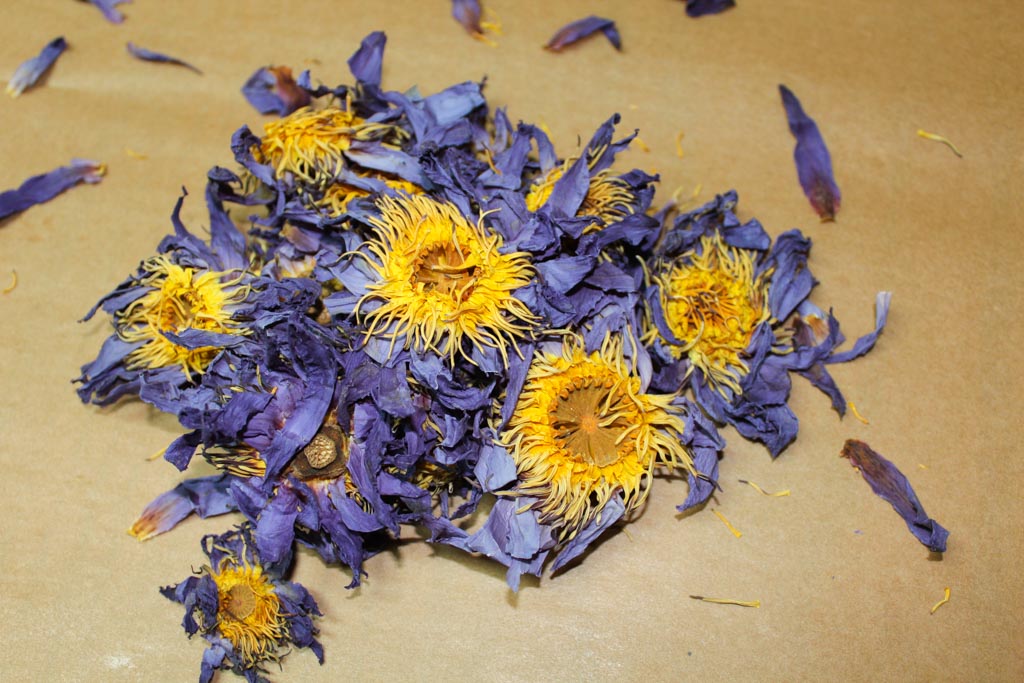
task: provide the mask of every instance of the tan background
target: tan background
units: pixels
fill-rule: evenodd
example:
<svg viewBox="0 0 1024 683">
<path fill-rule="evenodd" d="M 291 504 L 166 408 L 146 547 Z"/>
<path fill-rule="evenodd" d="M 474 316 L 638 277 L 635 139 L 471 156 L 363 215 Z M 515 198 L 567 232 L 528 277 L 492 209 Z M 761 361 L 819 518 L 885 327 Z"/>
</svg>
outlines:
<svg viewBox="0 0 1024 683">
<path fill-rule="evenodd" d="M 742 217 L 758 216 L 772 235 L 799 226 L 814 239 L 815 302 L 834 309 L 851 338 L 870 328 L 875 291 L 894 291 L 890 323 L 874 353 L 833 373 L 871 425 L 836 418 L 826 398 L 797 377 L 792 402 L 802 421 L 801 437 L 777 462 L 730 431 L 717 506 L 745 535 L 736 540 L 709 510 L 680 519 L 673 509 L 687 493 L 680 482 L 658 481 L 645 514 L 567 574 L 508 592 L 499 566 L 413 541 L 368 562 L 369 578 L 360 590 L 346 592 L 347 574 L 304 552 L 296 572 L 327 613 L 320 623 L 328 660 L 321 669 L 308 651 L 290 655 L 278 680 L 484 679 L 489 680 L 1020 680 L 1024 678 L 1021 501 L 1022 268 L 1021 203 L 1024 6 L 1020 2 L 743 0 L 727 14 L 691 21 L 674 0 L 490 1 L 506 29 L 496 50 L 467 38 L 443 1 L 139 2 L 123 6 L 128 20 L 115 27 L 82 2 L 5 1 L 0 32 L 0 77 L 61 33 L 71 45 L 42 88 L 0 102 L 0 189 L 81 156 L 109 163 L 109 177 L 0 224 L 0 281 L 17 268 L 18 288 L 0 298 L 0 680 L 193 681 L 205 645 L 183 638 L 180 609 L 156 593 L 201 563 L 200 535 L 227 529 L 230 519 L 192 520 L 144 545 L 124 533 L 144 504 L 182 478 L 168 463 L 144 460 L 181 432 L 174 419 L 132 401 L 106 410 L 79 405 L 69 382 L 108 334 L 107 322 L 75 323 L 94 301 L 128 274 L 171 228 L 168 216 L 182 184 L 193 192 L 184 217 L 196 230 L 207 225 L 200 194 L 208 166 L 232 164 L 228 138 L 241 123 L 262 121 L 238 92 L 250 72 L 265 64 L 308 66 L 329 85 L 350 79 L 344 61 L 372 29 L 388 32 L 384 85 L 399 90 L 418 83 L 425 92 L 487 74 L 489 100 L 519 118 L 548 124 L 563 155 L 616 110 L 651 148 L 622 160 L 663 174 L 661 197 L 702 184 L 701 200 L 736 187 Z M 837 453 L 849 437 L 865 439 L 909 475 L 928 512 L 953 532 L 945 558 L 937 562 Z M 819 224 L 797 185 L 789 134 L 776 87 L 788 84 L 821 125 L 845 199 L 837 224 Z M 616 19 L 626 48 L 619 55 L 600 37 L 556 56 L 539 48 L 561 24 L 592 13 Z M 206 73 L 134 61 L 123 52 L 126 40 L 190 60 Z M 757 610 L 692 602 L 691 593 L 763 602 Z M 914 135 L 920 127 L 956 141 L 965 158 Z M 768 499 L 735 482 L 740 477 L 793 495 Z M 675 156 L 674 137 L 685 130 L 684 159 Z M 929 615 L 947 585 L 952 602 Z"/>
</svg>

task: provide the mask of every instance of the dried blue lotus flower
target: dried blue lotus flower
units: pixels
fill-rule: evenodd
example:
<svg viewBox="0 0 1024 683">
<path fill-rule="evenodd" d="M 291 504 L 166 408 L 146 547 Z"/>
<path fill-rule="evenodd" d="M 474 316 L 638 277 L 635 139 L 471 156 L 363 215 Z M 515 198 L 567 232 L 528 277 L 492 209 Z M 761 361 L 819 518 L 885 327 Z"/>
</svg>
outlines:
<svg viewBox="0 0 1024 683">
<path fill-rule="evenodd" d="M 195 575 L 176 585 L 162 588 L 160 592 L 167 598 L 184 606 L 185 614 L 182 624 L 189 638 L 199 633 L 209 644 L 201 663 L 200 683 L 209 683 L 218 669 L 232 671 L 253 683 L 266 680 L 263 676 L 269 663 L 278 664 L 290 652 L 291 646 L 310 649 L 323 664 L 323 647 L 316 638 L 318 631 L 312 619 L 322 615 L 312 595 L 300 584 L 283 580 L 282 572 L 265 564 L 254 548 L 251 528 L 245 525 L 219 536 L 211 535 L 203 537 L 202 546 L 209 560 Z"/>
<path fill-rule="evenodd" d="M 129 41 L 126 45 L 126 50 L 133 56 L 141 60 L 162 63 L 166 63 L 184 67 L 198 74 L 203 74 L 200 70 L 191 64 L 180 59 L 144 48 L 140 47 Z"/>
<path fill-rule="evenodd" d="M 720 13 L 735 6 L 734 0 L 686 0 L 686 6 L 685 11 L 688 16 L 694 18 L 707 15 Z"/>
<path fill-rule="evenodd" d="M 131 0 L 83 0 L 100 10 L 104 17 L 111 23 L 119 24 L 123 22 L 125 16 L 115 7 L 121 4 L 126 4 L 131 2 Z"/>
<path fill-rule="evenodd" d="M 613 20 L 595 16 L 590 16 L 568 24 L 557 31 L 544 47 L 552 52 L 559 52 L 565 48 L 600 31 L 616 49 L 622 51 L 621 38 Z"/>
<path fill-rule="evenodd" d="M 836 351 L 845 340 L 833 315 L 823 313 L 807 300 L 816 282 L 807 265 L 811 242 L 795 229 L 784 233 L 773 244 L 757 220 L 742 224 L 733 213 L 737 196 L 731 192 L 690 213 L 680 216 L 666 233 L 650 266 L 650 284 L 647 289 L 649 315 L 645 337 L 654 363 L 654 387 L 667 392 L 692 389 L 695 401 L 717 422 L 732 424 L 744 437 L 764 442 L 774 457 L 796 437 L 798 421 L 788 406 L 791 371 L 804 375 L 829 396 L 841 416 L 846 402 L 825 369 L 828 364 L 849 361 L 871 349 L 885 324 L 889 301 L 887 292 L 878 297 L 876 329 L 859 340 L 849 352 Z"/>
<path fill-rule="evenodd" d="M 58 37 L 46 45 L 37 56 L 27 60 L 18 67 L 6 87 L 6 92 L 13 97 L 17 97 L 24 91 L 34 85 L 68 47 L 66 40 L 62 37 Z"/>
<path fill-rule="evenodd" d="M 891 462 L 870 448 L 866 443 L 852 439 L 846 441 L 840 456 L 847 458 L 852 466 L 858 469 L 877 495 L 891 504 L 904 520 L 912 534 L 931 551 L 941 553 L 946 551 L 946 542 L 949 532 L 937 522 L 928 516 L 905 475 Z"/>
<path fill-rule="evenodd" d="M 309 93 L 298 85 L 294 79 L 290 68 L 286 66 L 262 67 L 252 74 L 242 88 L 243 96 L 262 114 L 276 114 L 280 116 L 286 116 L 297 110 L 310 104 L 311 100 Z"/>
<path fill-rule="evenodd" d="M 70 165 L 58 168 L 52 171 L 29 178 L 17 188 L 0 193 L 0 220 L 21 212 L 32 206 L 48 201 L 68 189 L 83 182 L 93 184 L 100 182 L 107 169 L 104 165 L 94 161 L 74 159 Z"/>
<path fill-rule="evenodd" d="M 794 152 L 799 181 L 812 206 L 824 222 L 834 220 L 841 204 L 841 194 L 833 175 L 831 157 L 815 121 L 806 115 L 799 100 L 786 86 L 780 84 L 779 89 L 787 117 L 790 130 L 797 142 Z"/>
</svg>

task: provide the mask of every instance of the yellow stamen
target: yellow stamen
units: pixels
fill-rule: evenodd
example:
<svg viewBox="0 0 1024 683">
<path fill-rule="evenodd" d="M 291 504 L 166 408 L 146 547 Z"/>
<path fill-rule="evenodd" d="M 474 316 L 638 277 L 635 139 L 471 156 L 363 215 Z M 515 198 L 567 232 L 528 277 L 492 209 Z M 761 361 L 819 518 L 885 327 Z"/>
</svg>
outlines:
<svg viewBox="0 0 1024 683">
<path fill-rule="evenodd" d="M 755 274 L 756 267 L 750 252 L 730 247 L 718 236 L 702 238 L 700 247 L 678 257 L 656 281 L 659 286 L 663 314 L 670 331 L 682 344 L 666 342 L 674 356 L 680 358 L 687 355 L 693 368 L 700 368 L 710 385 L 725 396 L 727 389 L 739 394 L 741 378 L 749 371 L 744 359 L 754 331 L 760 324 L 771 320 L 767 291 L 770 272 Z M 652 339 L 660 334 L 651 322 L 645 338 Z"/>
<path fill-rule="evenodd" d="M 936 603 L 930 610 L 930 614 L 934 614 L 940 607 L 950 601 L 951 590 L 948 586 L 944 590 L 944 598 Z"/>
<path fill-rule="evenodd" d="M 261 566 L 251 566 L 247 563 L 235 564 L 225 558 L 217 571 L 209 571 L 218 589 L 218 607 L 216 624 L 202 624 L 205 629 L 216 628 L 232 645 L 248 668 L 263 660 L 274 659 L 274 648 L 288 635 L 288 626 L 272 584 L 263 573 Z"/>
<path fill-rule="evenodd" d="M 870 424 L 868 420 L 861 415 L 853 401 L 848 401 L 848 406 L 851 412 L 855 418 L 864 424 Z"/>
<path fill-rule="evenodd" d="M 587 193 L 577 211 L 576 216 L 591 216 L 599 218 L 606 223 L 615 222 L 634 212 L 634 206 L 638 200 L 628 185 L 606 169 L 591 176 Z M 576 160 L 569 159 L 559 166 L 555 166 L 532 185 L 525 199 L 528 210 L 535 212 L 547 203 L 557 182 L 561 179 Z M 588 231 L 597 230 L 599 226 L 589 226 Z"/>
<path fill-rule="evenodd" d="M 347 109 L 332 107 L 317 111 L 304 107 L 286 117 L 266 124 L 264 137 L 258 147 L 254 147 L 253 152 L 256 160 L 274 167 L 275 177 L 282 178 L 290 174 L 298 181 L 307 185 L 322 187 L 335 178 L 347 164 L 344 155 L 355 141 L 381 140 L 386 144 L 398 142 L 408 134 L 393 125 L 367 122 Z"/>
<path fill-rule="evenodd" d="M 643 152 L 648 153 L 651 151 L 649 146 L 638 136 L 634 136 L 634 141 L 637 145 Z"/>
<path fill-rule="evenodd" d="M 12 268 L 11 273 L 11 284 L 2 290 L 2 294 L 7 294 L 13 291 L 17 287 L 18 283 L 18 275 L 16 270 Z"/>
<path fill-rule="evenodd" d="M 920 129 L 916 132 L 918 136 L 928 140 L 939 142 L 949 147 L 959 158 L 963 158 L 962 154 L 952 142 L 945 137 L 937 134 L 929 133 Z"/>
<path fill-rule="evenodd" d="M 141 267 L 148 273 L 140 283 L 153 289 L 114 315 L 120 338 L 130 343 L 143 343 L 126 357 L 126 365 L 130 368 L 159 368 L 179 364 L 186 375 L 193 373 L 201 374 L 220 349 L 212 346 L 190 349 L 179 345 L 164 336 L 164 332 L 179 333 L 191 328 L 225 334 L 245 334 L 231 318 L 231 309 L 247 297 L 249 288 L 238 284 L 239 277 L 229 281 L 230 274 L 178 266 L 161 254 L 145 262 Z"/>
<path fill-rule="evenodd" d="M 921 469 L 928 469 L 926 465 L 919 463 L 918 466 Z"/>
<path fill-rule="evenodd" d="M 731 523 L 721 512 L 716 509 L 712 510 L 712 511 L 725 525 L 733 535 L 737 538 L 742 538 L 742 532 L 735 528 Z"/>
<path fill-rule="evenodd" d="M 677 157 L 681 159 L 684 158 L 684 151 L 682 145 L 682 140 L 684 139 L 685 135 L 684 131 L 680 130 L 677 134 L 675 138 L 675 148 Z"/>
<path fill-rule="evenodd" d="M 124 153 L 129 157 L 140 160 L 145 160 L 149 157 L 128 147 L 124 147 Z"/>
<path fill-rule="evenodd" d="M 791 495 L 789 489 L 773 493 L 767 492 L 754 482 L 740 479 L 739 483 L 747 484 L 763 495 L 771 497 L 782 497 Z"/>
<path fill-rule="evenodd" d="M 624 359 L 621 340 L 606 339 L 601 349 L 587 355 L 578 341 L 565 341 L 560 355 L 538 352 L 533 361 L 509 425 L 501 437 L 517 466 L 518 484 L 508 495 L 538 497 L 535 506 L 542 520 L 557 526 L 560 539 L 569 539 L 599 515 L 605 504 L 615 496 L 621 496 L 628 514 L 645 501 L 655 466 L 662 465 L 695 474 L 690 454 L 682 444 L 681 437 L 685 430 L 684 414 L 672 402 L 672 395 L 640 394 L 641 381 Z"/>
<path fill-rule="evenodd" d="M 760 608 L 761 604 L 759 600 L 751 601 L 742 601 L 730 599 L 709 598 L 695 595 L 689 595 L 690 598 L 710 603 L 735 605 L 745 607 L 756 608 Z"/>
<path fill-rule="evenodd" d="M 151 462 L 163 457 L 166 452 L 166 447 L 156 452 L 150 456 L 146 457 L 146 461 Z"/>
<path fill-rule="evenodd" d="M 382 302 L 376 309 L 365 315 L 367 338 L 377 334 L 395 342 L 402 337 L 406 348 L 429 349 L 448 356 L 453 364 L 457 355 L 468 356 L 462 343 L 467 340 L 478 348 L 496 348 L 507 362 L 507 349 L 510 345 L 519 353 L 516 340 L 530 330 L 536 318 L 513 292 L 529 283 L 533 273 L 526 252 L 501 253 L 502 240 L 483 226 L 483 215 L 475 226 L 453 205 L 422 196 L 396 198 L 384 196 L 378 202 L 382 215 L 369 221 L 378 231 L 378 237 L 368 243 L 368 265 L 378 273 L 378 281 L 367 286 L 369 292 L 359 300 L 357 311 L 373 300 Z"/>
<path fill-rule="evenodd" d="M 312 201 L 315 205 L 326 210 L 329 215 L 336 217 L 347 211 L 348 205 L 354 199 L 366 197 L 371 194 L 369 190 L 343 183 L 337 182 L 328 186 L 321 197 Z M 388 187 L 411 195 L 424 193 L 423 188 L 410 182 L 378 172 L 368 172 L 361 175 L 382 180 Z"/>
</svg>

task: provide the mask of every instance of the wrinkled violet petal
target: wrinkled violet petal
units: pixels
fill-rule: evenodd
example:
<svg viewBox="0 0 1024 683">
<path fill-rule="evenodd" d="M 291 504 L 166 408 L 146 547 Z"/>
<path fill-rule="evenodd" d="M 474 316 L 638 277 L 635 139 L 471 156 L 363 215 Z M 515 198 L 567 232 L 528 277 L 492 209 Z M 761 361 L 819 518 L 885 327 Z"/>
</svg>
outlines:
<svg viewBox="0 0 1024 683">
<path fill-rule="evenodd" d="M 117 24 L 123 23 L 124 15 L 116 9 L 116 5 L 130 3 L 132 0 L 85 0 L 100 10 L 103 15 L 109 22 Z"/>
<path fill-rule="evenodd" d="M 720 13 L 735 6 L 734 0 L 686 0 L 686 13 L 690 18 L 695 18 L 707 15 Z"/>
<path fill-rule="evenodd" d="M 22 92 L 35 84 L 67 48 L 67 41 L 62 37 L 58 37 L 46 45 L 37 56 L 27 60 L 18 67 L 8 83 L 5 91 L 13 97 L 19 96 Z"/>
<path fill-rule="evenodd" d="M 290 68 L 285 66 L 272 66 L 259 69 L 250 77 L 242 88 L 242 92 L 248 102 L 262 114 L 275 114 L 285 116 L 310 103 L 310 94 L 296 83 Z"/>
<path fill-rule="evenodd" d="M 98 162 L 86 160 L 72 160 L 71 164 L 40 175 L 34 176 L 25 181 L 19 188 L 0 193 L 0 220 L 24 210 L 34 205 L 48 201 L 68 189 L 81 182 L 98 183 L 105 171 L 104 166 Z"/>
<path fill-rule="evenodd" d="M 858 469 L 877 495 L 891 504 L 904 520 L 912 534 L 931 551 L 940 553 L 946 551 L 946 542 L 949 532 L 933 519 L 929 518 L 907 479 L 898 468 L 863 442 L 850 439 L 845 443 L 841 456 L 850 460 L 851 465 Z"/>
<path fill-rule="evenodd" d="M 131 42 L 127 42 L 126 47 L 127 51 L 133 56 L 141 60 L 162 63 L 172 64 L 182 66 L 193 71 L 198 74 L 202 74 L 201 70 L 189 63 L 177 58 L 153 51 L 137 46 Z"/>
<path fill-rule="evenodd" d="M 806 115 L 797 97 L 785 85 L 780 85 L 779 89 L 787 116 L 789 127 L 797 142 L 794 152 L 799 181 L 812 206 L 824 222 L 834 220 L 840 208 L 841 194 L 833 175 L 831 157 L 815 121 Z"/>
<path fill-rule="evenodd" d="M 545 46 L 546 49 L 557 52 L 599 31 L 603 33 L 617 50 L 621 50 L 621 39 L 614 22 L 608 19 L 595 16 L 591 16 L 571 23 L 558 30 Z"/>
</svg>

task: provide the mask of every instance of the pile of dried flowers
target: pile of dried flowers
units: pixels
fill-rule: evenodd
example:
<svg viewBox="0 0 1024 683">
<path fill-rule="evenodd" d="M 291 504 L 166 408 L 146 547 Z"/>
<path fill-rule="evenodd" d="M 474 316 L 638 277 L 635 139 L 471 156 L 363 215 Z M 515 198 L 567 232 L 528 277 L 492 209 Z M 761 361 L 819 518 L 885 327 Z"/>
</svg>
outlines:
<svg viewBox="0 0 1024 683">
<path fill-rule="evenodd" d="M 319 611 L 307 589 L 285 580 L 298 543 L 351 570 L 351 588 L 360 584 L 366 559 L 398 538 L 403 524 L 426 528 L 431 540 L 490 557 L 508 566 L 507 583 L 516 590 L 522 575 L 559 570 L 645 502 L 654 476 L 675 471 L 690 482 L 680 510 L 700 505 L 714 492 L 723 441 L 715 427 L 728 424 L 777 455 L 797 436 L 797 418 L 787 404 L 792 373 L 802 375 L 827 394 L 840 414 L 847 405 L 827 368 L 870 351 L 885 323 L 889 294 L 876 299 L 877 327 L 843 352 L 839 323 L 808 299 L 816 282 L 807 265 L 811 241 L 795 229 L 772 240 L 757 221 L 740 222 L 732 191 L 687 214 L 652 207 L 657 178 L 640 170 L 616 171 L 614 162 L 634 136 L 616 137 L 617 116 L 600 126 L 578 156 L 560 158 L 545 131 L 488 108 L 479 83 L 460 83 L 430 96 L 381 88 L 383 33 L 369 35 L 348 62 L 356 83 L 328 89 L 280 68 L 259 70 L 245 88 L 259 109 L 281 114 L 259 135 L 244 127 L 231 140 L 237 170 L 215 167 L 208 173 L 209 242 L 196 237 L 179 219 L 183 196 L 172 214 L 174 231 L 137 270 L 96 305 L 111 317 L 113 332 L 77 380 L 81 400 L 103 405 L 131 395 L 176 416 L 187 431 L 167 447 L 164 458 L 183 471 L 197 455 L 220 473 L 188 480 L 152 501 L 131 529 L 140 540 L 167 531 L 188 516 L 242 513 L 242 525 L 202 541 L 210 564 L 163 594 L 185 606 L 184 629 L 208 640 L 201 681 L 226 668 L 254 681 L 293 644 L 323 656 L 312 619 Z M 253 214 L 247 236 L 237 229 L 225 205 Z M 482 523 L 467 529 L 466 520 L 486 498 Z"/>
</svg>

